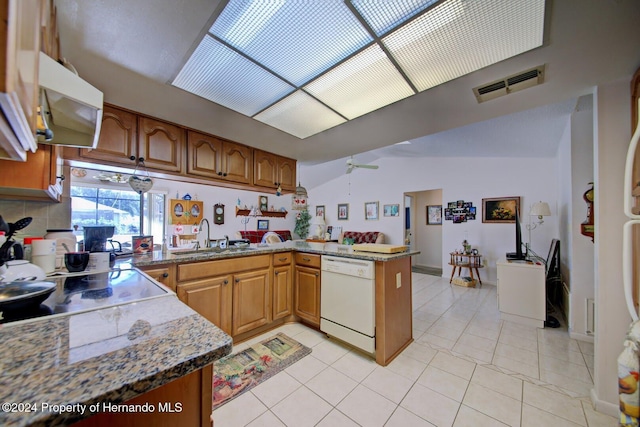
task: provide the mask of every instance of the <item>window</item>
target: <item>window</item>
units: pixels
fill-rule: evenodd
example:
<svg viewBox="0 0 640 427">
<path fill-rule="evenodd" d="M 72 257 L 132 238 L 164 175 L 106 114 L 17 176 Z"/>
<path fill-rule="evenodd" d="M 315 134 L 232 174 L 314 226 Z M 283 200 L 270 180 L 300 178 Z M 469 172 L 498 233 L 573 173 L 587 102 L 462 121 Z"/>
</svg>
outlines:
<svg viewBox="0 0 640 427">
<path fill-rule="evenodd" d="M 111 185 L 101 182 L 95 185 L 87 184 L 71 184 L 71 191 L 71 217 L 73 226 L 79 239 L 83 238 L 82 227 L 86 225 L 115 225 L 113 240 L 119 242 L 125 247 L 129 247 L 131 243 L 131 236 L 144 235 L 153 235 L 154 242 L 159 244 L 163 242 L 165 226 L 165 194 L 160 192 L 152 192 L 144 193 L 141 201 L 140 195 L 128 187 L 124 188 L 120 185 Z M 141 214 L 142 216 L 143 229 L 140 233 Z"/>
</svg>

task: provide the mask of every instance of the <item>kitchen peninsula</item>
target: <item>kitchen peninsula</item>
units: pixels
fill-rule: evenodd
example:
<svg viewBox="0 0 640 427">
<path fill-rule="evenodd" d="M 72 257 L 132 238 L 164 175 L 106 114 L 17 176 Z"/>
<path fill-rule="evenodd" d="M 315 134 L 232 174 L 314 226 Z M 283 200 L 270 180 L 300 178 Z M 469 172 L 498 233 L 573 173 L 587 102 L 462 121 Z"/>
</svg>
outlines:
<svg viewBox="0 0 640 427">
<path fill-rule="evenodd" d="M 232 352 L 232 342 L 230 337 L 177 299 L 175 294 L 145 279 L 163 292 L 150 297 L 144 297 L 144 291 L 138 294 L 117 282 L 130 273 L 146 277 L 135 270 L 115 270 L 100 290 L 89 289 L 72 293 L 62 289 L 68 279 L 74 279 L 79 276 L 58 279 L 58 288 L 41 307 L 52 306 L 67 308 L 76 304 L 86 304 L 77 312 L 54 312 L 46 316 L 0 325 L 0 394 L 3 404 L 0 420 L 2 426 L 34 426 L 67 425 L 80 421 L 79 426 L 124 425 L 210 425 L 211 405 L 212 362 Z M 130 302 L 90 309 L 113 296 L 113 301 L 129 298 L 133 294 Z M 119 409 L 139 405 L 133 413 Z"/>
<path fill-rule="evenodd" d="M 248 248 L 219 250 L 206 249 L 174 252 L 165 255 L 157 251 L 152 254 L 134 257 L 130 262 L 178 293 L 180 299 L 231 336 L 236 342 L 245 340 L 287 322 L 301 322 L 315 328 L 320 328 L 321 294 L 321 257 L 327 255 L 348 259 L 368 261 L 374 263 L 375 275 L 374 301 L 375 307 L 375 360 L 384 367 L 412 342 L 411 256 L 420 252 L 410 251 L 389 254 L 357 251 L 351 246 L 319 242 L 289 241 L 269 245 L 252 245 Z"/>
</svg>

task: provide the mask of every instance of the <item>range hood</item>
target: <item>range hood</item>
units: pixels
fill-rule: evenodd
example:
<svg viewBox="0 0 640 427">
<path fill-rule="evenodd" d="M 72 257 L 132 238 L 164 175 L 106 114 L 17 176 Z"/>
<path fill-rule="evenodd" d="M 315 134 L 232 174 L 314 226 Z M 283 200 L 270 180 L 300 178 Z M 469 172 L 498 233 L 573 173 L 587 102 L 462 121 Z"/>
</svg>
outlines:
<svg viewBox="0 0 640 427">
<path fill-rule="evenodd" d="M 97 146 L 103 114 L 103 93 L 82 79 L 74 72 L 62 65 L 40 51 L 39 64 L 40 108 L 43 125 L 53 133 L 52 137 L 49 131 L 46 136 L 39 128 L 38 143 L 51 144 L 75 147 L 93 148 Z"/>
</svg>

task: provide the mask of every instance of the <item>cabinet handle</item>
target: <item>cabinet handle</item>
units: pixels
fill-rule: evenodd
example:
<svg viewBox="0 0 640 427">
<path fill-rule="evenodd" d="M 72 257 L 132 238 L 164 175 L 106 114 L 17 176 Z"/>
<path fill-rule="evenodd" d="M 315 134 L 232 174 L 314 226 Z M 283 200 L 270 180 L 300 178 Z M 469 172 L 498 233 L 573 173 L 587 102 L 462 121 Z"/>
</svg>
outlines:
<svg viewBox="0 0 640 427">
<path fill-rule="evenodd" d="M 280 273 L 276 271 L 276 272 L 273 273 L 275 274 L 276 276 Z"/>
<path fill-rule="evenodd" d="M 228 280 L 225 279 L 223 282 L 224 285 L 228 284 Z"/>
<path fill-rule="evenodd" d="M 166 272 L 162 274 L 162 277 L 165 278 L 169 277 L 169 274 Z"/>
<path fill-rule="evenodd" d="M 144 157 L 139 157 L 136 159 L 136 157 L 134 156 L 130 156 L 130 160 L 132 161 L 136 161 L 137 160 L 138 162 L 144 163 L 145 160 Z"/>
<path fill-rule="evenodd" d="M 307 261 L 308 262 L 312 260 L 309 258 L 303 257 L 303 261 Z"/>
<path fill-rule="evenodd" d="M 317 271 L 315 274 L 316 277 L 320 275 L 319 274 Z"/>
<path fill-rule="evenodd" d="M 281 262 L 283 262 L 287 261 L 287 258 L 279 258 L 278 260 Z"/>
<path fill-rule="evenodd" d="M 217 173 L 217 175 L 222 176 L 222 172 L 221 171 Z"/>
<path fill-rule="evenodd" d="M 241 282 L 240 281 L 240 279 L 236 278 L 235 281 L 237 283 Z"/>
<path fill-rule="evenodd" d="M 226 171 L 224 174 L 223 172 L 223 176 L 226 177 L 227 175 Z"/>
</svg>

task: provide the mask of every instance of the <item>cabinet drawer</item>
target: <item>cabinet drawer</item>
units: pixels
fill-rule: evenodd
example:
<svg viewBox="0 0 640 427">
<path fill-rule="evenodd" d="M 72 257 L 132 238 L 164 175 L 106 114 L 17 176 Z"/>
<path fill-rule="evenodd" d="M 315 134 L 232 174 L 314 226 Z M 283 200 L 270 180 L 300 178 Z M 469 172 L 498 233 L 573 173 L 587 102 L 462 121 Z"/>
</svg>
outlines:
<svg viewBox="0 0 640 427">
<path fill-rule="evenodd" d="M 320 268 L 321 264 L 321 256 L 317 254 L 301 253 L 295 253 L 295 261 L 296 265 L 302 265 L 311 267 Z"/>
<path fill-rule="evenodd" d="M 278 266 L 287 265 L 291 263 L 292 261 L 292 253 L 290 252 L 286 252 L 284 253 L 279 253 L 273 254 L 273 265 L 274 267 Z"/>
<path fill-rule="evenodd" d="M 227 274 L 256 269 L 264 267 L 269 267 L 271 260 L 271 255 L 258 255 L 256 256 L 247 256 L 223 260 L 207 261 L 198 262 L 178 265 L 177 270 L 177 280 L 180 282 Z"/>
</svg>

